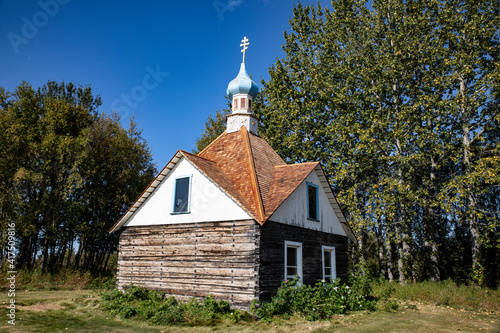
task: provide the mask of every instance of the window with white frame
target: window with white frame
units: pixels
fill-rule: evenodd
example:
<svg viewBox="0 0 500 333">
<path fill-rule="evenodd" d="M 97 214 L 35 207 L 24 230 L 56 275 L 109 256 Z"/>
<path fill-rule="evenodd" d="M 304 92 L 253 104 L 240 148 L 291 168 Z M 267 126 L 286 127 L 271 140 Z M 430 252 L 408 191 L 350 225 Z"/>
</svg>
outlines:
<svg viewBox="0 0 500 333">
<path fill-rule="evenodd" d="M 319 187 L 318 186 L 311 183 L 307 182 L 307 207 L 308 211 L 307 215 L 308 219 L 316 221 L 319 221 L 319 206 L 318 191 Z"/>
<path fill-rule="evenodd" d="M 173 213 L 190 213 L 190 203 L 191 181 L 192 176 L 184 176 L 176 179 L 175 180 L 174 198 L 173 207 Z"/>
<path fill-rule="evenodd" d="M 285 270 L 284 275 L 286 280 L 291 279 L 298 275 L 301 281 L 302 279 L 302 243 L 299 242 L 285 241 Z"/>
<path fill-rule="evenodd" d="M 336 279 L 336 270 L 335 251 L 335 247 L 327 246 L 322 246 L 322 258 L 323 276 L 323 280 L 327 281 L 329 279 L 333 280 Z"/>
</svg>

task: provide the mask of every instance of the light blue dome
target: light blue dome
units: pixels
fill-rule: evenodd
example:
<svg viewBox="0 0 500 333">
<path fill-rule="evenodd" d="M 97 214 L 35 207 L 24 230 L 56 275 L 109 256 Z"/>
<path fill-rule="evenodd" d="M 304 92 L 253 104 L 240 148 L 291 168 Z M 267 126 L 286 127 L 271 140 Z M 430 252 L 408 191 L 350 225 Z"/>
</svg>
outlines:
<svg viewBox="0 0 500 333">
<path fill-rule="evenodd" d="M 253 97 L 255 97 L 259 91 L 257 84 L 253 81 L 251 79 L 246 71 L 245 67 L 245 63 L 242 63 L 238 74 L 236 78 L 231 81 L 228 86 L 226 93 L 232 100 L 233 95 L 241 93 L 242 94 L 247 94 Z"/>
</svg>

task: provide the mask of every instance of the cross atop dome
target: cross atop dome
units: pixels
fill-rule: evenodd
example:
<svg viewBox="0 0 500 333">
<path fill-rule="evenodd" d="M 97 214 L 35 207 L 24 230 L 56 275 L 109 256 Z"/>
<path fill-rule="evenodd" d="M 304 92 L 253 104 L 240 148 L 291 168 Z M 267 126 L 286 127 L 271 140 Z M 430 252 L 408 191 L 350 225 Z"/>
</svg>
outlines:
<svg viewBox="0 0 500 333">
<path fill-rule="evenodd" d="M 257 135 L 257 129 L 258 119 L 252 114 L 252 103 L 253 99 L 257 94 L 259 90 L 257 85 L 250 77 L 246 71 L 245 64 L 245 57 L 247 48 L 250 44 L 248 38 L 244 37 L 241 44 L 243 56 L 243 62 L 241 63 L 240 70 L 236 78 L 229 83 L 226 93 L 232 102 L 232 113 L 227 116 L 227 133 L 235 132 L 240 130 L 241 126 L 245 126 L 249 132 Z"/>
<path fill-rule="evenodd" d="M 248 45 L 250 45 L 249 41 L 246 36 L 245 36 L 243 40 L 241 42 L 243 43 L 239 46 L 244 48 L 240 51 L 243 53 L 243 61 L 241 62 L 245 63 L 245 57 L 247 48 L 248 50 Z"/>
</svg>

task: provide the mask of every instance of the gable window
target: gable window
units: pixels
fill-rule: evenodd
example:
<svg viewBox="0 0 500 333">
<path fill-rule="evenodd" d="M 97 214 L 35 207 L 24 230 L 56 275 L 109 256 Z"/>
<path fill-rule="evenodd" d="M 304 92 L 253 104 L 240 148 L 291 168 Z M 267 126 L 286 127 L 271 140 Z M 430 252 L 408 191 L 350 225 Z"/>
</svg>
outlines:
<svg viewBox="0 0 500 333">
<path fill-rule="evenodd" d="M 186 176 L 188 177 L 183 177 L 175 179 L 174 201 L 173 206 L 173 213 L 189 213 L 190 209 L 190 194 L 191 176 Z"/>
<path fill-rule="evenodd" d="M 285 270 L 284 275 L 286 280 L 291 279 L 298 275 L 301 281 L 302 279 L 302 243 L 289 241 L 285 241 Z"/>
<path fill-rule="evenodd" d="M 326 246 L 322 246 L 323 280 L 327 281 L 328 279 L 332 280 L 336 279 L 336 268 L 335 253 L 335 249 L 334 247 Z"/>
<path fill-rule="evenodd" d="M 319 220 L 319 213 L 318 192 L 318 186 L 310 183 L 307 183 L 307 201 L 308 219 L 314 220 L 317 221 Z"/>
</svg>

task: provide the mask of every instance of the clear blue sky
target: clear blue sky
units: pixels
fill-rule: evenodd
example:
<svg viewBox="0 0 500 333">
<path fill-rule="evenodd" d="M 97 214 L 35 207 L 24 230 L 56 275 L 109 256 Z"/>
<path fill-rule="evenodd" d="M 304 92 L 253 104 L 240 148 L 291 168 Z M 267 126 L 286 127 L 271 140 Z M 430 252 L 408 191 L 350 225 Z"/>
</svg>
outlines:
<svg viewBox="0 0 500 333">
<path fill-rule="evenodd" d="M 128 118 L 133 115 L 150 147 L 158 168 L 162 168 L 179 148 L 190 152 L 194 147 L 196 138 L 202 134 L 207 117 L 226 106 L 225 92 L 228 83 L 237 75 L 242 58 L 240 42 L 245 35 L 251 40 L 246 58 L 247 70 L 260 86 L 260 78 L 268 79 L 268 68 L 282 55 L 283 31 L 289 29 L 288 23 L 296 1 L 286 0 L 115 1 L 75 0 L 0 0 L 0 85 L 12 92 L 24 79 L 36 88 L 49 80 L 62 81 L 92 86 L 94 93 L 101 96 L 103 103 L 100 111 L 109 113 L 114 109 L 121 115 L 123 124 L 128 125 Z M 316 4 L 319 2 L 302 0 L 302 4 Z M 329 1 L 320 1 L 323 6 L 329 5 Z"/>
</svg>

